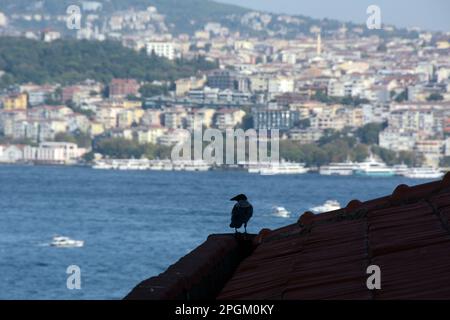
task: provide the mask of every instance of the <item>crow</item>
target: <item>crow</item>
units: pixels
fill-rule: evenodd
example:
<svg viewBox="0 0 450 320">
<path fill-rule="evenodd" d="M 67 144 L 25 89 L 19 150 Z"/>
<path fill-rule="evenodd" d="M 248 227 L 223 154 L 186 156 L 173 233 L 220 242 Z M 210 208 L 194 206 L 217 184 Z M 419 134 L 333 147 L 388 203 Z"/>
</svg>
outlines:
<svg viewBox="0 0 450 320">
<path fill-rule="evenodd" d="M 243 194 L 240 194 L 229 200 L 232 201 L 237 201 L 232 210 L 232 212 L 230 228 L 235 228 L 236 234 L 238 231 L 236 230 L 244 225 L 245 233 L 247 233 L 246 227 L 248 222 L 253 214 L 253 208 L 251 204 L 247 201 L 247 197 Z"/>
</svg>

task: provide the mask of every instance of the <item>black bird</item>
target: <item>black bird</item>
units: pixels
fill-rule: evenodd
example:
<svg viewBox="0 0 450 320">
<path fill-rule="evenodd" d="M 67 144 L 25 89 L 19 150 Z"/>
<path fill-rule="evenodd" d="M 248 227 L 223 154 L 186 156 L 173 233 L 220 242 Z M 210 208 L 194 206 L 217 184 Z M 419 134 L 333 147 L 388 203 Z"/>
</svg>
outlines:
<svg viewBox="0 0 450 320">
<path fill-rule="evenodd" d="M 251 204 L 247 201 L 247 197 L 243 194 L 240 194 L 229 200 L 233 201 L 237 201 L 232 210 L 232 212 L 230 228 L 235 228 L 236 234 L 238 231 L 236 230 L 244 225 L 245 233 L 247 233 L 246 227 L 248 222 L 253 214 L 253 208 Z"/>
</svg>

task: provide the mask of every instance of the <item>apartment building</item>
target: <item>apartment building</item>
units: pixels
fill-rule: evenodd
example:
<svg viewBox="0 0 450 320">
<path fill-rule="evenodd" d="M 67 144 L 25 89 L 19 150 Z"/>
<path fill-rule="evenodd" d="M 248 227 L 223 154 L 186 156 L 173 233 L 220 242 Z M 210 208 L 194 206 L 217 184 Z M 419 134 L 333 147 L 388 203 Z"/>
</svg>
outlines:
<svg viewBox="0 0 450 320">
<path fill-rule="evenodd" d="M 254 120 L 254 127 L 257 129 L 269 129 L 288 130 L 294 127 L 294 126 L 299 119 L 299 112 L 295 110 L 290 110 L 286 108 L 282 107 L 274 106 L 268 106 L 263 108 L 253 108 L 252 112 Z"/>
<path fill-rule="evenodd" d="M 148 42 L 146 45 L 146 50 L 148 55 L 154 54 L 160 57 L 162 57 L 166 58 L 170 60 L 174 60 L 176 56 L 175 49 L 175 45 L 171 42 Z"/>
</svg>

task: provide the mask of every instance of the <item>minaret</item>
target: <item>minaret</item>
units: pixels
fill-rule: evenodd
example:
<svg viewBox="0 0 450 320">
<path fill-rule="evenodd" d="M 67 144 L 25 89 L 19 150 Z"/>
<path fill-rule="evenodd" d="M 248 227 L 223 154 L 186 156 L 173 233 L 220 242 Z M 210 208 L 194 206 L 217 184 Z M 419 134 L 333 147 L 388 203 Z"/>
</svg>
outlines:
<svg viewBox="0 0 450 320">
<path fill-rule="evenodd" d="M 317 56 L 321 56 L 322 52 L 322 48 L 321 33 L 319 32 L 317 36 Z"/>
</svg>

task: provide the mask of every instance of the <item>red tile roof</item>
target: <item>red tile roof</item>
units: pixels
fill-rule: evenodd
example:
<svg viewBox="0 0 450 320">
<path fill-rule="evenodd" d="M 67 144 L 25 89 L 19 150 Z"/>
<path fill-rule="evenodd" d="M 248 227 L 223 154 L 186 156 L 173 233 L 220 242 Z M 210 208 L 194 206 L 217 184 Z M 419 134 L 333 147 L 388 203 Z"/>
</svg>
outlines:
<svg viewBox="0 0 450 320">
<path fill-rule="evenodd" d="M 236 237 L 228 234 L 226 235 L 211 235 L 205 242 L 190 253 L 171 266 L 164 272 L 158 276 L 147 279 L 136 286 L 125 298 L 131 300 L 140 300 L 144 299 L 153 300 L 168 300 L 179 299 L 186 300 L 211 298 L 217 296 L 227 280 L 231 277 L 232 273 L 243 258 L 248 255 L 252 248 L 252 242 L 253 236 L 248 235 L 246 236 Z"/>
<path fill-rule="evenodd" d="M 365 202 L 352 201 L 343 209 L 318 215 L 306 213 L 300 218 L 298 223 L 272 231 L 265 230 L 255 238 L 257 247 L 253 253 L 241 263 L 231 279 L 227 282 L 217 299 L 400 299 L 450 299 L 450 233 L 449 229 L 450 207 L 450 177 L 448 173 L 443 180 L 412 187 L 401 185 L 389 196 Z M 381 271 L 381 290 L 369 290 L 366 285 L 366 281 L 369 276 L 366 272 L 368 265 L 378 265 Z"/>
</svg>

